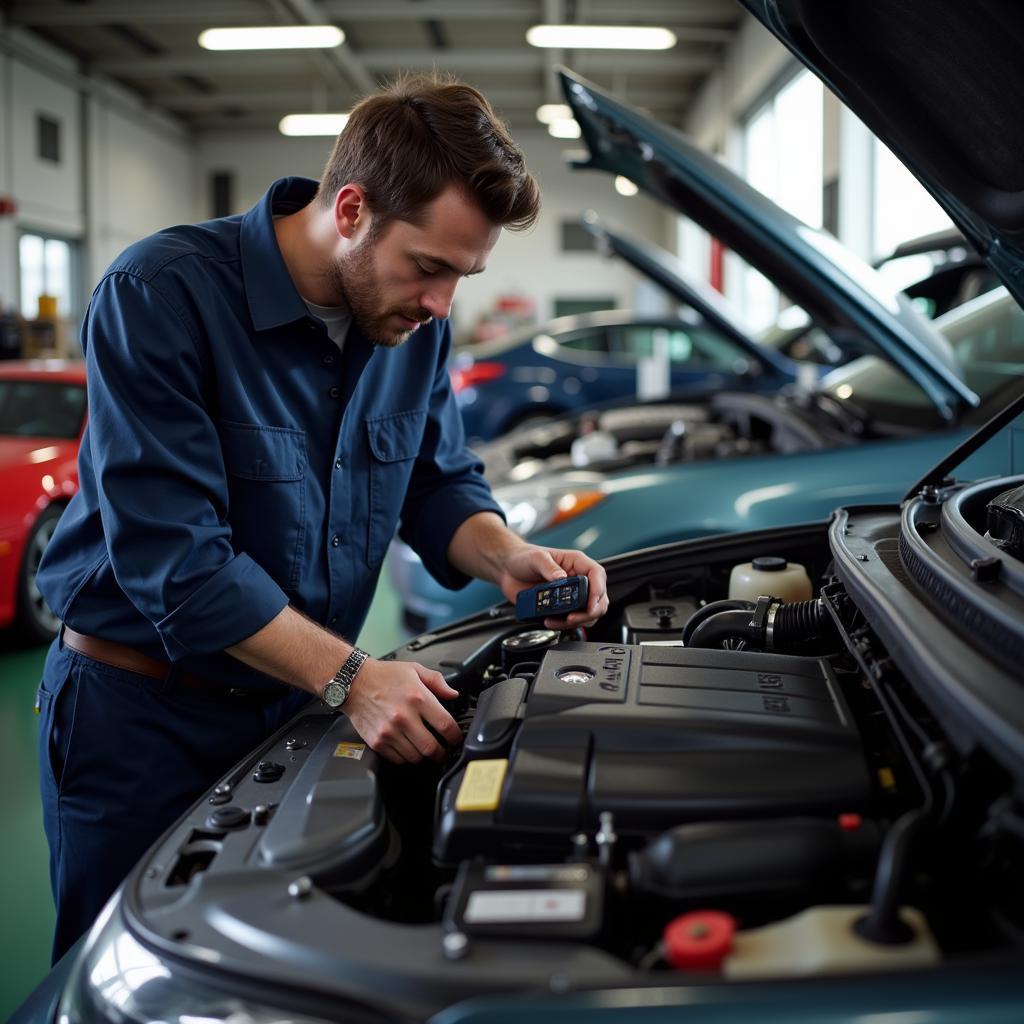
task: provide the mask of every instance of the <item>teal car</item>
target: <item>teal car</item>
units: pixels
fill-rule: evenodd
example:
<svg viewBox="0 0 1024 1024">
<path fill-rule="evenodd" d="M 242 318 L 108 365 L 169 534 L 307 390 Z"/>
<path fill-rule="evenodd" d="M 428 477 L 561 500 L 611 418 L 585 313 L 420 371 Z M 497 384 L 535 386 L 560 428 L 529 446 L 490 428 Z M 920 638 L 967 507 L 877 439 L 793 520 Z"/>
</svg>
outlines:
<svg viewBox="0 0 1024 1024">
<path fill-rule="evenodd" d="M 1004 404 L 1019 387 L 1024 358 L 1024 326 L 1018 306 L 1001 291 L 989 292 L 933 321 L 834 238 L 797 220 L 683 136 L 566 71 L 562 84 L 582 131 L 590 158 L 577 167 L 625 176 L 671 208 L 696 220 L 767 277 L 795 303 L 813 348 L 862 353 L 823 377 L 813 371 L 769 395 L 725 388 L 704 401 L 599 411 L 598 428 L 612 439 L 601 460 L 573 458 L 582 419 L 577 415 L 518 431 L 477 448 L 510 525 L 532 541 L 549 546 L 581 548 L 600 559 L 673 540 L 815 520 L 845 501 L 894 501 L 916 466 L 935 459 Z M 431 629 L 502 599 L 497 588 L 476 580 L 458 592 L 441 588 L 398 536 L 387 560 L 409 630 Z M 655 259 L 623 235 L 605 230 L 605 243 L 681 301 L 694 302 L 694 289 L 678 275 L 670 259 Z M 709 322 L 716 309 L 706 305 L 700 312 Z"/>
</svg>

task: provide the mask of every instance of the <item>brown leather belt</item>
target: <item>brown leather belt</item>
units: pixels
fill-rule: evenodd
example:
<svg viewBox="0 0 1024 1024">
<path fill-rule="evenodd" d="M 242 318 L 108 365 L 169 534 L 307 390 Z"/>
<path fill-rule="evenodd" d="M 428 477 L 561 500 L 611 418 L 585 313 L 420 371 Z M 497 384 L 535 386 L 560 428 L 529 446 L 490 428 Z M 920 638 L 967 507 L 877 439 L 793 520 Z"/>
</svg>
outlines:
<svg viewBox="0 0 1024 1024">
<path fill-rule="evenodd" d="M 123 644 L 82 634 L 65 625 L 62 629 L 62 638 L 65 646 L 98 662 L 164 682 L 171 680 L 172 686 L 200 693 L 210 698 L 247 698 L 265 701 L 277 699 L 281 693 L 262 691 L 252 691 L 234 687 L 189 673 L 176 670 L 174 665 L 150 657 Z"/>
</svg>

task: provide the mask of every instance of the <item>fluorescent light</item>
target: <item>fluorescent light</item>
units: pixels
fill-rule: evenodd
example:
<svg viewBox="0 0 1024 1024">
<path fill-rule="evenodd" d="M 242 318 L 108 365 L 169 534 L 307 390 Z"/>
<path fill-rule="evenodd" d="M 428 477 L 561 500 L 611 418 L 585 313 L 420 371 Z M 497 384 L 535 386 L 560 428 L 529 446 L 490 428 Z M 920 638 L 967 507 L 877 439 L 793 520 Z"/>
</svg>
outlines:
<svg viewBox="0 0 1024 1024">
<path fill-rule="evenodd" d="M 537 120 L 546 125 L 551 123 L 556 120 L 567 120 L 572 119 L 572 112 L 571 108 L 568 104 L 554 103 L 544 104 L 537 108 L 536 114 Z"/>
<path fill-rule="evenodd" d="M 614 185 L 616 190 L 620 195 L 627 196 L 633 196 L 637 194 L 639 190 L 637 185 L 629 179 L 621 175 L 615 177 Z"/>
<path fill-rule="evenodd" d="M 555 138 L 564 139 L 575 139 L 581 137 L 581 130 L 579 124 L 572 118 L 555 120 L 548 125 L 548 133 Z"/>
<path fill-rule="evenodd" d="M 201 47 L 211 50 L 290 49 L 307 48 L 332 48 L 340 45 L 345 39 L 343 31 L 333 25 L 293 25 L 287 26 L 224 28 L 211 28 L 200 33 L 198 40 Z"/>
<path fill-rule="evenodd" d="M 348 113 L 318 113 L 314 114 L 292 114 L 284 116 L 280 121 L 278 127 L 282 134 L 288 136 L 312 136 L 337 135 L 342 131 L 349 117 Z"/>
<path fill-rule="evenodd" d="M 540 48 L 577 49 L 616 49 L 659 50 L 671 48 L 677 41 L 675 34 L 664 28 L 655 28 L 623 26 L 549 25 L 536 25 L 527 30 L 526 37 L 528 43 Z"/>
</svg>

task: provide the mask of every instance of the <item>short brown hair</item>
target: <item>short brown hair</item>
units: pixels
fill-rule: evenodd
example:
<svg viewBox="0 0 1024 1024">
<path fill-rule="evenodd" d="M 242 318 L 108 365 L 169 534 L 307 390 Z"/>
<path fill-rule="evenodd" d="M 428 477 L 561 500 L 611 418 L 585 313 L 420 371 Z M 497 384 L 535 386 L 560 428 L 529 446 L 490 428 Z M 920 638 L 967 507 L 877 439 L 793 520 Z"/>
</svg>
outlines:
<svg viewBox="0 0 1024 1024">
<path fill-rule="evenodd" d="M 486 99 L 476 90 L 450 75 L 428 74 L 405 75 L 358 103 L 337 139 L 323 173 L 316 199 L 327 207 L 346 183 L 355 182 L 364 189 L 376 230 L 395 218 L 421 224 L 424 207 L 452 183 L 463 188 L 494 224 L 518 230 L 534 224 L 540 209 L 540 191 L 506 125 L 499 119 Z"/>
</svg>

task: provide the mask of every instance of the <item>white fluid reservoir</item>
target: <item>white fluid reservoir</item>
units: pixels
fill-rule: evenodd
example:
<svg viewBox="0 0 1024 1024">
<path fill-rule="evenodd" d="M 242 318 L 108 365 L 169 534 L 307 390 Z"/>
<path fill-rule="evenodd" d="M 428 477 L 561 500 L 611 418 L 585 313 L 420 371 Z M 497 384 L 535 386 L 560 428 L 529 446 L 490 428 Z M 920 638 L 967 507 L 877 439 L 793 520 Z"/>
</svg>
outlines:
<svg viewBox="0 0 1024 1024">
<path fill-rule="evenodd" d="M 813 596 L 813 588 L 804 565 L 776 557 L 758 557 L 749 562 L 734 566 L 730 575 L 728 599 L 756 601 L 759 596 L 770 595 L 787 602 L 810 600 Z"/>
</svg>

